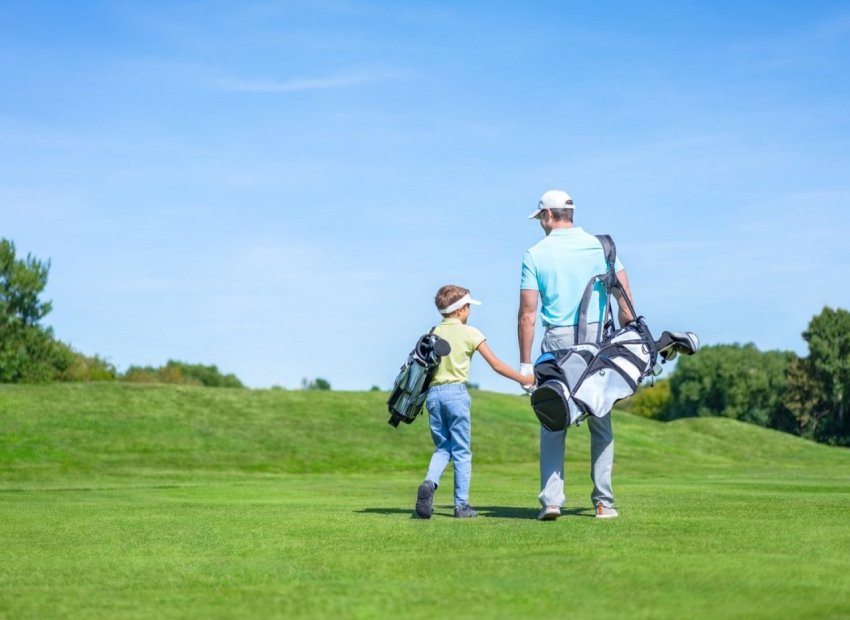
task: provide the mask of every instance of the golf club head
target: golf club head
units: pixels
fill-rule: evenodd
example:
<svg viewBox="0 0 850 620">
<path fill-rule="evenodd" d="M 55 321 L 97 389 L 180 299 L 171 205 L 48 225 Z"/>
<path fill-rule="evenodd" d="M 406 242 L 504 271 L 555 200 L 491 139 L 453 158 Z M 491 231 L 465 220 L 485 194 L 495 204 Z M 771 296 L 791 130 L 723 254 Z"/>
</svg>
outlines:
<svg viewBox="0 0 850 620">
<path fill-rule="evenodd" d="M 677 356 L 677 351 L 671 347 L 660 351 L 659 354 L 664 362 L 668 362 L 674 360 Z"/>
<path fill-rule="evenodd" d="M 658 352 L 664 361 L 672 361 L 680 353 L 684 355 L 693 355 L 699 350 L 700 344 L 699 337 L 693 332 L 674 332 L 664 331 L 657 342 L 659 348 Z"/>
</svg>

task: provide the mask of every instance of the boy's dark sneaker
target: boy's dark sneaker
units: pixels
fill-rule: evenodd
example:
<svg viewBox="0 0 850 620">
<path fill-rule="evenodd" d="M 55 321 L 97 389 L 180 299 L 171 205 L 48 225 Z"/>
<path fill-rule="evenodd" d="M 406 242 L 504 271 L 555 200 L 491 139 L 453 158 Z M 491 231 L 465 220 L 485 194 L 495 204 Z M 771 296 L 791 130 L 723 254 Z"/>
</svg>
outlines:
<svg viewBox="0 0 850 620">
<path fill-rule="evenodd" d="M 417 499 L 415 507 L 416 514 L 421 518 L 426 519 L 430 519 L 433 511 L 433 499 L 436 486 L 431 480 L 426 480 L 418 487 Z"/>
<path fill-rule="evenodd" d="M 454 516 L 457 518 L 468 518 L 477 517 L 478 513 L 472 507 L 467 504 L 461 504 L 463 505 L 456 506 L 454 510 Z"/>
</svg>

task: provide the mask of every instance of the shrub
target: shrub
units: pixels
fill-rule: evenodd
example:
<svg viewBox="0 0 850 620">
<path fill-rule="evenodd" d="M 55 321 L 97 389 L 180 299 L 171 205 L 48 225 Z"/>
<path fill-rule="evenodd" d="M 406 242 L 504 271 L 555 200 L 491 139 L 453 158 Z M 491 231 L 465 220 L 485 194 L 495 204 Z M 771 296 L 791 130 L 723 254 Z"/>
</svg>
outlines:
<svg viewBox="0 0 850 620">
<path fill-rule="evenodd" d="M 244 388 L 242 382 L 233 374 L 222 374 L 215 365 L 190 364 L 170 359 L 165 365 L 157 368 L 148 366 L 147 367 L 131 366 L 120 379 L 128 382 L 145 383 L 160 383 L 214 387 Z"/>
<path fill-rule="evenodd" d="M 643 384 L 632 397 L 622 402 L 622 409 L 636 415 L 648 418 L 662 420 L 667 416 L 672 400 L 669 379 L 656 380 L 654 385 Z"/>
<path fill-rule="evenodd" d="M 114 381 L 118 374 L 115 367 L 107 361 L 97 355 L 91 356 L 87 356 L 81 353 L 74 351 L 68 347 L 71 355 L 69 364 L 64 368 L 57 371 L 55 378 L 59 381 L 76 382 L 99 381 Z"/>
<path fill-rule="evenodd" d="M 320 390 L 331 391 L 331 384 L 325 379 L 321 378 L 317 378 L 313 380 L 309 380 L 305 377 L 302 381 L 302 388 L 306 390 Z"/>
</svg>

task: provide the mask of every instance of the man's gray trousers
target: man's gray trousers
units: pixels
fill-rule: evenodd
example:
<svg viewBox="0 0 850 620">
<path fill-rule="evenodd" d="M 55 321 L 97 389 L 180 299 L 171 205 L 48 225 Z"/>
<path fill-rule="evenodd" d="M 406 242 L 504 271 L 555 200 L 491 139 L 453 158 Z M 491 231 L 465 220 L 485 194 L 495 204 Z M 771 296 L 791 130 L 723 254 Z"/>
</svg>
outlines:
<svg viewBox="0 0 850 620">
<path fill-rule="evenodd" d="M 594 506 L 600 503 L 607 507 L 614 507 L 614 499 L 611 481 L 614 453 L 614 442 L 611 418 L 611 413 L 601 418 L 590 416 L 586 419 L 590 433 L 591 469 L 591 476 L 594 486 L 591 499 Z M 563 506 L 565 501 L 564 488 L 564 466 L 566 431 L 552 432 L 540 427 L 540 459 L 541 491 L 539 495 L 540 503 L 544 506 Z M 573 327 L 550 327 L 545 328 L 541 349 L 545 352 L 562 349 L 575 345 L 575 331 Z M 589 323 L 587 341 L 596 343 L 599 333 L 600 323 Z"/>
</svg>

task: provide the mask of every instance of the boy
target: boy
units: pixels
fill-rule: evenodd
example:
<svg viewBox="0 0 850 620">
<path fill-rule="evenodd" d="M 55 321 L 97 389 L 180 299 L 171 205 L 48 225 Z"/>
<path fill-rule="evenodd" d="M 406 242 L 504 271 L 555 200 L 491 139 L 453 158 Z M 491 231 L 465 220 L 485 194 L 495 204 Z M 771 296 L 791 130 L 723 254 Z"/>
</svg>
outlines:
<svg viewBox="0 0 850 620">
<path fill-rule="evenodd" d="M 419 517 L 427 519 L 432 515 L 434 494 L 442 474 L 450 460 L 454 460 L 454 516 L 458 518 L 476 517 L 477 513 L 468 503 L 471 468 L 470 433 L 470 398 L 465 385 L 468 380 L 470 360 L 477 349 L 496 372 L 523 385 L 529 383 L 529 377 L 521 375 L 494 355 L 485 341 L 484 335 L 474 327 L 467 325 L 471 305 L 481 304 L 470 297 L 468 289 L 453 285 L 447 285 L 440 288 L 435 297 L 435 303 L 444 320 L 433 330 L 435 334 L 448 341 L 451 346 L 451 353 L 441 359 L 426 396 L 426 406 L 435 447 L 425 481 L 419 486 L 415 510 Z"/>
</svg>

